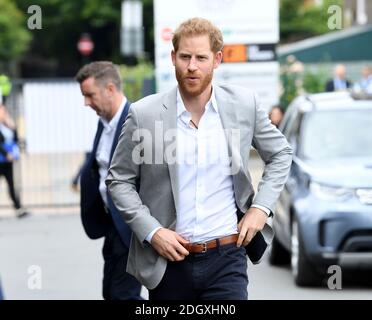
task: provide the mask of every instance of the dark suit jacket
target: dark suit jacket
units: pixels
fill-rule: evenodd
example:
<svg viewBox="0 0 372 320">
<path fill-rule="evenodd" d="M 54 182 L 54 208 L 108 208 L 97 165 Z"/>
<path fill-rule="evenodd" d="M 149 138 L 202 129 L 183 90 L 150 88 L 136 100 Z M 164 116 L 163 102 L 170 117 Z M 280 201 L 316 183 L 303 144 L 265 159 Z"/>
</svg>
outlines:
<svg viewBox="0 0 372 320">
<path fill-rule="evenodd" d="M 335 80 L 331 79 L 327 81 L 325 89 L 326 92 L 331 92 L 335 91 L 334 82 L 334 81 Z M 346 87 L 349 88 L 350 88 L 351 85 L 350 81 L 346 80 Z"/>
<path fill-rule="evenodd" d="M 99 190 L 99 178 L 98 165 L 96 161 L 96 154 L 98 145 L 103 129 L 103 123 L 99 121 L 93 145 L 93 149 L 86 161 L 81 171 L 81 179 L 80 177 L 81 186 L 80 190 L 81 194 L 81 218 L 84 229 L 89 238 L 96 239 L 106 236 L 107 232 L 113 223 L 114 224 L 124 244 L 128 247 L 130 246 L 131 231 L 127 224 L 123 221 L 113 203 L 109 194 L 107 194 L 108 204 L 108 209 L 109 213 L 107 212 Z M 128 113 L 130 104 L 128 101 L 123 110 L 117 126 L 114 139 L 111 150 L 110 161 L 117 144 L 121 129 Z"/>
</svg>

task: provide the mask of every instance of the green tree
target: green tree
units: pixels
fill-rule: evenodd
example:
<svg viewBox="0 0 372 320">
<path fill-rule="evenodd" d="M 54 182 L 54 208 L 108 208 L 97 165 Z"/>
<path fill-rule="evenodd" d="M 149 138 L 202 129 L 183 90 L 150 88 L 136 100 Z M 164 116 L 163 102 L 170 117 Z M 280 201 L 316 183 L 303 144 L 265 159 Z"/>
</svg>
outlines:
<svg viewBox="0 0 372 320">
<path fill-rule="evenodd" d="M 94 41 L 95 47 L 91 59 L 97 60 L 105 59 L 110 60 L 116 57 L 119 45 L 120 17 L 121 0 L 81 0 L 77 1 L 73 0 L 15 0 L 18 6 L 22 11 L 27 12 L 28 7 L 32 4 L 39 5 L 42 10 L 42 30 L 33 30 L 33 40 L 28 55 L 28 61 L 34 59 L 38 61 L 48 61 L 60 66 L 61 69 L 67 73 L 71 73 L 71 69 L 75 70 L 81 64 L 82 60 L 77 48 L 77 43 L 82 33 L 89 33 Z"/>
<path fill-rule="evenodd" d="M 121 75 L 123 79 L 124 86 L 123 90 L 128 99 L 133 102 L 143 97 L 143 85 L 145 79 L 152 81 L 154 77 L 154 68 L 152 64 L 147 61 L 141 61 L 135 66 L 131 66 L 121 65 L 119 68 Z"/>
<path fill-rule="evenodd" d="M 328 8 L 332 5 L 337 5 L 341 7 L 343 6 L 343 0 L 324 0 L 321 5 L 305 5 L 305 0 L 280 0 L 280 38 L 282 43 L 287 43 L 296 41 L 310 37 L 333 31 L 328 28 L 328 18 L 329 20 Z"/>
<path fill-rule="evenodd" d="M 77 43 L 82 33 L 89 33 L 95 45 L 93 53 L 89 58 L 91 60 L 110 60 L 118 64 L 133 62 L 121 55 L 120 50 L 121 12 L 121 0 L 14 0 L 22 11 L 27 12 L 27 8 L 32 4 L 40 5 L 42 12 L 42 29 L 33 31 L 34 38 L 25 63 L 36 65 L 30 61 L 40 62 L 44 64 L 48 63 L 53 65 L 60 71 L 55 75 L 66 76 L 72 76 L 84 61 L 77 50 Z M 153 28 L 150 24 L 153 20 L 149 21 L 149 16 L 152 15 L 152 0 L 142 0 L 144 5 L 145 43 L 145 49 L 150 51 L 149 58 L 152 59 L 153 55 L 153 41 L 151 35 Z"/>
<path fill-rule="evenodd" d="M 0 62 L 3 62 L 5 64 L 21 56 L 27 49 L 29 42 L 31 39 L 31 35 L 26 26 L 25 16 L 16 6 L 13 1 L 9 0 L 0 0 Z"/>
<path fill-rule="evenodd" d="M 300 94 L 307 93 L 317 93 L 324 92 L 325 84 L 329 75 L 325 69 L 320 67 L 315 69 L 311 69 L 305 66 L 301 61 L 297 60 L 294 56 L 290 55 L 286 59 L 285 63 L 281 65 L 280 74 L 281 83 L 282 87 L 280 101 L 281 106 L 286 110 L 288 106 L 293 100 L 296 97 Z"/>
<path fill-rule="evenodd" d="M 280 98 L 280 103 L 284 110 L 286 109 L 296 96 L 303 92 L 303 77 L 304 65 L 293 56 L 288 56 L 285 63 L 281 65 L 280 76 L 282 87 L 282 92 Z"/>
<path fill-rule="evenodd" d="M 305 92 L 310 93 L 317 93 L 324 92 L 325 85 L 329 75 L 328 74 L 325 70 L 321 69 L 314 71 L 305 68 L 305 71 L 303 77 L 303 87 Z"/>
</svg>

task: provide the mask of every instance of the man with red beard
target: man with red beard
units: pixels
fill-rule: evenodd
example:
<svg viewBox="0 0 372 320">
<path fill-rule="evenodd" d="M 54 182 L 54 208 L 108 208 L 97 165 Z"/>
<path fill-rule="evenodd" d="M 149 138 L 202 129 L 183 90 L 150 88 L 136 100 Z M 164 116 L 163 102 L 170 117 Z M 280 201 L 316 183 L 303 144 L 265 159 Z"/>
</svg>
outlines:
<svg viewBox="0 0 372 320">
<path fill-rule="evenodd" d="M 258 105 L 256 95 L 242 87 L 212 84 L 213 72 L 221 63 L 223 42 L 221 31 L 209 21 L 201 18 L 193 18 L 182 23 L 175 31 L 172 42 L 174 48 L 171 55 L 177 78 L 178 86 L 168 92 L 153 95 L 133 103 L 114 154 L 106 181 L 112 200 L 123 218 L 133 231 L 127 266 L 127 272 L 133 275 L 148 288 L 150 300 L 175 299 L 211 300 L 244 299 L 248 298 L 247 254 L 253 262 L 258 263 L 273 235 L 269 223 L 278 197 L 287 178 L 291 162 L 291 149 L 283 135 L 271 124 L 267 115 Z M 255 197 L 248 169 L 249 152 L 253 144 L 266 164 L 259 190 Z"/>
</svg>

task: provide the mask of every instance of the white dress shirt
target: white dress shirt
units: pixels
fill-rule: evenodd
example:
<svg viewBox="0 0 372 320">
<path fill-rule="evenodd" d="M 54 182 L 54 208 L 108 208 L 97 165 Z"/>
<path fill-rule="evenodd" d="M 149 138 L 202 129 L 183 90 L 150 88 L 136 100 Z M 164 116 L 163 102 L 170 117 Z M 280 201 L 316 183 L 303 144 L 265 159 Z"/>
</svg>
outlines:
<svg viewBox="0 0 372 320">
<path fill-rule="evenodd" d="M 186 109 L 178 90 L 177 95 L 177 152 L 178 196 L 179 202 L 177 212 L 176 232 L 191 242 L 202 242 L 237 233 L 237 219 L 230 160 L 228 153 L 228 145 L 218 111 L 218 107 L 213 91 L 210 99 L 206 105 L 205 110 L 198 124 L 198 129 L 194 128 L 190 121 L 192 116 Z"/>
<path fill-rule="evenodd" d="M 110 160 L 110 156 L 113 142 L 118 123 L 123 110 L 128 99 L 124 98 L 118 110 L 115 115 L 110 122 L 101 117 L 100 121 L 101 120 L 103 124 L 103 129 L 97 148 L 96 156 L 96 160 L 98 164 L 100 177 L 99 190 L 106 207 L 108 206 L 107 197 L 107 188 L 105 182 L 108 172 Z"/>
</svg>

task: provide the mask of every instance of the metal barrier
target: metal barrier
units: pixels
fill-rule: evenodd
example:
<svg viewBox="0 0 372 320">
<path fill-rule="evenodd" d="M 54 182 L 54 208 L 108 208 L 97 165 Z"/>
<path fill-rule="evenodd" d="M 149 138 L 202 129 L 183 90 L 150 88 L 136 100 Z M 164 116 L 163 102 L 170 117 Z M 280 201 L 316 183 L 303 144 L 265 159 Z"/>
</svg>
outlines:
<svg viewBox="0 0 372 320">
<path fill-rule="evenodd" d="M 58 207 L 77 206 L 79 202 L 79 194 L 71 188 L 71 183 L 74 176 L 78 171 L 85 157 L 85 153 L 91 149 L 98 118 L 90 108 L 83 107 L 83 101 L 78 84 L 69 78 L 65 80 L 29 81 L 18 80 L 13 82 L 12 92 L 6 102 L 7 107 L 16 123 L 20 142 L 21 153 L 20 160 L 14 164 L 14 171 L 16 186 L 20 193 L 22 204 L 28 208 L 39 207 Z M 0 180 L 0 209 L 9 209 L 11 205 L 7 190 L 5 179 Z"/>
</svg>

